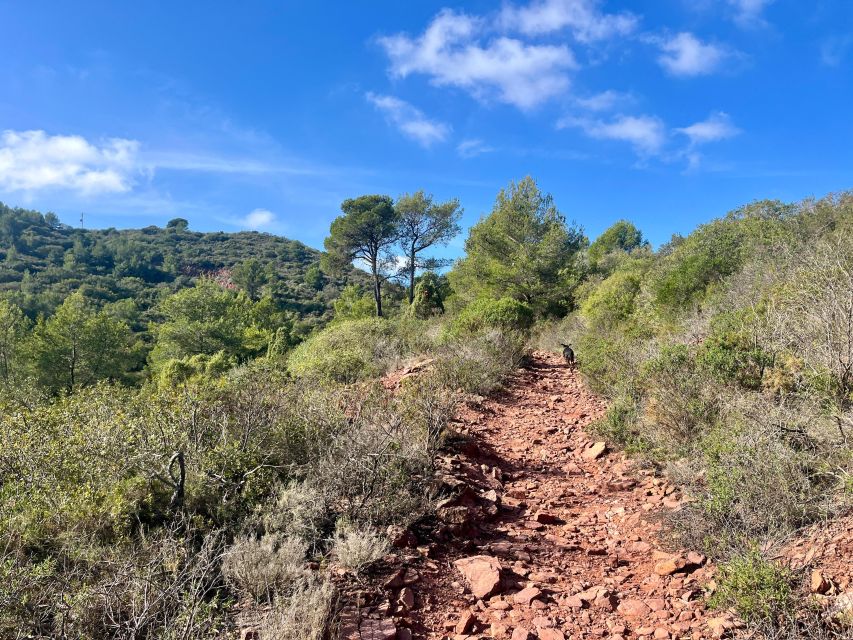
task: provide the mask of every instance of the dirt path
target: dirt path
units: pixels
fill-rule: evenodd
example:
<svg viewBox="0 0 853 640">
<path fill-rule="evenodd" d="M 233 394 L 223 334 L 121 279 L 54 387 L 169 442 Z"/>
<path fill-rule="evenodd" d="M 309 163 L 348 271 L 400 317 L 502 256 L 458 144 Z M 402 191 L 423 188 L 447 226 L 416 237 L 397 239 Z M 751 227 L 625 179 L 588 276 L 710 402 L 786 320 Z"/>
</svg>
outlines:
<svg viewBox="0 0 853 640">
<path fill-rule="evenodd" d="M 703 556 L 695 553 L 669 553 L 659 550 L 657 513 L 679 507 L 680 497 L 665 481 L 636 466 L 619 453 L 609 452 L 584 430 L 604 413 L 604 403 L 586 390 L 576 372 L 570 370 L 553 354 L 535 353 L 530 364 L 513 375 L 502 395 L 462 407 L 453 426 L 465 439 L 439 460 L 441 482 L 452 497 L 439 504 L 437 522 L 429 523 L 434 542 L 411 551 L 404 566 L 384 579 L 385 602 L 361 612 L 369 621 L 354 638 L 362 640 L 405 638 L 444 639 L 488 638 L 556 640 L 590 638 L 710 638 L 723 636 L 732 625 L 730 619 L 704 611 L 702 589 L 711 576 Z"/>
</svg>

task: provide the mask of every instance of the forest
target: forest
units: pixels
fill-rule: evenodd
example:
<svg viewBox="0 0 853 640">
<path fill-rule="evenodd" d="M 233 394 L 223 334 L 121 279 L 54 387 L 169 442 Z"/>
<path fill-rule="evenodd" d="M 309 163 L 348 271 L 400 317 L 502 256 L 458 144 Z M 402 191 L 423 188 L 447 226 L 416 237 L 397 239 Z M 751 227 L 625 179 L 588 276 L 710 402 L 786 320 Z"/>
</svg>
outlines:
<svg viewBox="0 0 853 640">
<path fill-rule="evenodd" d="M 734 609 L 760 638 L 843 638 L 845 630 L 810 612 L 799 578 L 773 562 L 774 550 L 798 530 L 849 512 L 853 480 L 853 194 L 842 193 L 796 203 L 753 201 L 655 249 L 633 223 L 621 219 L 592 241 L 529 176 L 499 191 L 492 209 L 467 231 L 464 255 L 451 264 L 429 254 L 461 233 L 459 201 L 438 202 L 422 191 L 401 196 L 365 195 L 344 201 L 321 252 L 265 233 L 193 233 L 184 219 L 133 231 L 71 229 L 49 214 L 0 206 L 0 638 L 218 638 L 233 632 L 235 615 L 246 603 L 264 610 L 261 637 L 320 640 L 335 621 L 335 568 L 356 576 L 388 552 L 395 532 L 429 516 L 438 497 L 431 488 L 436 456 L 454 435 L 451 420 L 460 398 L 493 393 L 534 347 L 558 352 L 560 342 L 572 342 L 587 385 L 607 400 L 607 415 L 594 428 L 610 443 L 670 477 L 692 500 L 665 523 L 673 543 L 705 552 L 720 568 L 710 606 Z M 381 384 L 382 377 L 418 359 L 431 365 L 392 393 Z"/>
</svg>

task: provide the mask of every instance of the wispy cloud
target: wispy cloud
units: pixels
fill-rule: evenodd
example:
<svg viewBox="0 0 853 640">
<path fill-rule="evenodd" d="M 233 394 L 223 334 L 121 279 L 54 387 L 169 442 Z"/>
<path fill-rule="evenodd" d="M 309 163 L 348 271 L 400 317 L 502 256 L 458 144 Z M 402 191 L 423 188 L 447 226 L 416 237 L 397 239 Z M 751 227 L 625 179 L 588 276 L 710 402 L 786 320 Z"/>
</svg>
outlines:
<svg viewBox="0 0 853 640">
<path fill-rule="evenodd" d="M 775 0 L 727 0 L 727 2 L 734 10 L 734 19 L 737 24 L 742 27 L 746 27 L 759 26 L 765 24 L 763 16 L 764 10 Z"/>
<path fill-rule="evenodd" d="M 822 63 L 827 66 L 836 67 L 840 65 L 846 56 L 853 43 L 853 36 L 848 35 L 842 36 L 833 36 L 826 39 L 820 44 L 820 58 Z"/>
<path fill-rule="evenodd" d="M 686 77 L 711 74 L 719 69 L 724 61 L 732 57 L 732 52 L 720 45 L 703 42 L 690 32 L 682 32 L 673 36 L 662 38 L 656 38 L 652 41 L 660 48 L 661 54 L 658 58 L 659 63 L 670 75 Z"/>
<path fill-rule="evenodd" d="M 577 41 L 583 43 L 591 43 L 629 34 L 636 29 L 639 19 L 636 15 L 626 12 L 607 14 L 600 9 L 600 0 L 537 0 L 526 6 L 507 5 L 502 10 L 498 22 L 505 30 L 516 31 L 529 35 L 539 35 L 569 29 Z"/>
<path fill-rule="evenodd" d="M 445 9 L 436 16 L 419 37 L 402 34 L 379 38 L 379 43 L 385 51 L 390 61 L 392 75 L 403 78 L 416 73 L 426 75 L 434 85 L 461 88 L 480 100 L 495 99 L 522 109 L 530 109 L 564 92 L 570 85 L 568 72 L 577 66 L 572 52 L 566 45 L 534 44 L 504 36 L 495 37 L 489 23 L 483 18 Z"/>
<path fill-rule="evenodd" d="M 0 189 L 11 192 L 33 192 L 48 189 L 63 189 L 85 196 L 129 191 L 132 187 L 138 169 L 136 161 L 139 141 L 113 137 L 96 143 L 78 135 L 51 135 L 42 130 L 19 131 L 5 130 L 0 135 Z"/>
<path fill-rule="evenodd" d="M 471 158 L 483 154 L 492 152 L 495 150 L 479 139 L 467 139 L 460 142 L 456 148 L 458 155 L 464 158 Z"/>
<path fill-rule="evenodd" d="M 315 167 L 306 162 L 285 162 L 275 159 L 266 160 L 238 155 L 222 154 L 201 151 L 197 152 L 173 151 L 152 151 L 139 153 L 139 163 L 150 171 L 159 169 L 194 172 L 249 175 L 256 174 L 272 174 L 276 173 L 306 176 L 307 175 L 321 175 L 327 173 L 328 169 Z"/>
<path fill-rule="evenodd" d="M 382 112 L 403 134 L 425 147 L 430 147 L 432 144 L 446 140 L 451 130 L 450 126 L 444 123 L 428 119 L 423 112 L 407 102 L 393 96 L 366 93 L 366 99 Z"/>
<path fill-rule="evenodd" d="M 717 112 L 711 114 L 707 119 L 693 124 L 689 126 L 675 129 L 675 131 L 688 137 L 691 145 L 698 145 L 722 140 L 734 137 L 741 133 L 741 130 L 733 124 L 729 115 L 724 112 Z"/>
<path fill-rule="evenodd" d="M 621 115 L 609 121 L 585 118 L 567 117 L 560 120 L 557 124 L 557 128 L 578 128 L 591 138 L 620 141 L 626 142 L 632 145 L 636 153 L 642 157 L 654 156 L 660 153 L 667 139 L 667 129 L 663 121 L 654 116 L 644 115 L 637 116 Z"/>
<path fill-rule="evenodd" d="M 629 94 L 620 92 L 613 90 L 608 90 L 585 97 L 575 99 L 575 103 L 584 110 L 599 112 L 612 110 L 621 105 L 633 102 L 633 97 Z"/>
</svg>

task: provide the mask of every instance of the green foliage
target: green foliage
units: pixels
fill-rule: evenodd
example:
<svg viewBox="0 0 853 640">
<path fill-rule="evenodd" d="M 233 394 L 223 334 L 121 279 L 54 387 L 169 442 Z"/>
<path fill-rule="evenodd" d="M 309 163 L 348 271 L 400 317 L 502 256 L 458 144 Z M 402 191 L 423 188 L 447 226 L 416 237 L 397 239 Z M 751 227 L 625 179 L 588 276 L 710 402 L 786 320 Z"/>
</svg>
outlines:
<svg viewBox="0 0 853 640">
<path fill-rule="evenodd" d="M 424 259 L 420 254 L 432 246 L 446 244 L 461 231 L 459 224 L 463 211 L 457 199 L 441 203 L 434 203 L 432 195 L 426 195 L 422 190 L 410 195 L 405 194 L 399 198 L 395 205 L 395 210 L 398 216 L 397 235 L 406 260 L 403 270 L 408 274 L 409 304 L 413 303 L 415 296 L 415 278 L 417 270 L 421 268 L 435 268 L 441 265 L 435 259 Z"/>
<path fill-rule="evenodd" d="M 616 271 L 597 286 L 582 304 L 581 312 L 593 329 L 600 330 L 618 327 L 633 317 L 636 308 L 637 297 L 640 292 L 644 274 L 644 270 L 641 265 L 631 265 Z"/>
<path fill-rule="evenodd" d="M 153 327 L 156 342 L 150 358 L 153 369 L 157 372 L 169 361 L 186 359 L 199 355 L 210 356 L 221 354 L 226 358 L 240 361 L 265 351 L 272 336 L 270 332 L 256 322 L 255 306 L 246 294 L 225 289 L 210 280 L 200 280 L 194 287 L 182 290 L 165 299 L 158 308 L 164 320 Z"/>
<path fill-rule="evenodd" d="M 657 356 L 643 364 L 641 382 L 646 394 L 645 417 L 654 424 L 661 437 L 671 438 L 673 447 L 687 446 L 714 424 L 718 410 L 716 402 L 707 381 L 697 367 L 694 354 L 687 345 L 664 345 Z"/>
<path fill-rule="evenodd" d="M 458 261 L 449 275 L 454 291 L 469 300 L 484 297 L 496 298 L 511 297 L 530 305 L 537 314 L 562 313 L 572 308 L 572 291 L 580 276 L 576 258 L 579 251 L 586 246 L 587 241 L 580 229 L 568 226 L 549 195 L 543 195 L 533 179 L 528 177 L 500 192 L 491 213 L 471 228 L 465 244 L 466 256 Z"/>
<path fill-rule="evenodd" d="M 323 243 L 327 252 L 323 257 L 325 265 L 324 270 L 338 272 L 349 266 L 355 260 L 363 261 L 369 269 L 373 279 L 373 290 L 377 316 L 382 316 L 382 300 L 381 285 L 393 260 L 388 251 L 398 238 L 398 217 L 390 197 L 379 195 L 366 195 L 358 198 L 345 200 L 341 206 L 343 214 L 335 219 L 330 226 L 330 234 Z"/>
<path fill-rule="evenodd" d="M 445 292 L 439 275 L 430 271 L 423 274 L 417 281 L 414 291 L 414 297 L 408 309 L 408 313 L 415 317 L 423 319 L 444 313 L 444 298 Z"/>
<path fill-rule="evenodd" d="M 352 382 L 382 374 L 399 352 L 393 325 L 385 319 L 363 319 L 337 322 L 305 341 L 292 352 L 288 360 L 288 369 L 294 376 L 313 377 L 342 382 Z"/>
<path fill-rule="evenodd" d="M 21 359 L 23 348 L 23 344 L 29 324 L 27 319 L 19 308 L 5 300 L 0 300 L 0 377 L 4 385 L 8 385 L 13 378 L 21 376 L 24 364 Z"/>
<path fill-rule="evenodd" d="M 622 254 L 629 253 L 638 248 L 649 244 L 643 239 L 641 231 L 637 227 L 627 220 L 619 220 L 606 230 L 590 245 L 587 253 L 590 265 L 593 270 L 601 270 L 604 266 L 605 259 L 612 254 Z"/>
<path fill-rule="evenodd" d="M 477 300 L 469 305 L 453 319 L 449 328 L 449 333 L 454 336 L 461 336 L 478 334 L 493 328 L 508 331 L 526 332 L 533 324 L 533 312 L 530 306 L 512 298 L 506 297 L 498 300 L 483 298 Z"/>
<path fill-rule="evenodd" d="M 720 314 L 714 317 L 711 332 L 699 349 L 697 355 L 697 363 L 708 370 L 711 376 L 721 382 L 734 383 L 748 389 L 757 390 L 762 389 L 765 373 L 775 362 L 774 355 L 761 345 L 754 331 L 749 330 L 758 320 L 754 309 L 744 309 L 736 312 Z"/>
<path fill-rule="evenodd" d="M 788 571 L 772 562 L 764 559 L 757 550 L 752 550 L 739 557 L 735 558 L 719 567 L 717 576 L 718 586 L 710 601 L 711 605 L 716 608 L 734 608 L 743 619 L 752 622 L 768 621 L 793 609 L 794 597 L 791 585 L 791 576 Z"/>
<path fill-rule="evenodd" d="M 268 278 L 265 267 L 261 262 L 255 259 L 250 259 L 234 267 L 231 272 L 231 280 L 235 284 L 252 300 L 259 300 L 262 288 L 267 282 Z"/>
<path fill-rule="evenodd" d="M 312 327 L 321 324 L 331 316 L 331 300 L 338 288 L 349 282 L 367 282 L 364 274 L 346 265 L 338 278 L 327 278 L 320 288 L 305 283 L 305 272 L 319 261 L 320 253 L 296 241 L 259 232 L 221 233 L 199 233 L 190 231 L 184 218 L 172 219 L 165 228 L 83 230 L 61 224 L 55 216 L 6 206 L 0 203 L 0 296 L 18 305 L 33 322 L 40 313 L 49 317 L 68 295 L 80 289 L 97 307 L 122 300 L 133 300 L 141 316 L 130 328 L 147 340 L 146 331 L 151 321 L 156 319 L 155 307 L 165 295 L 193 285 L 198 278 L 212 277 L 228 285 L 228 275 L 234 268 L 254 260 L 264 265 L 267 284 L 279 309 L 296 314 Z"/>
<path fill-rule="evenodd" d="M 83 385 L 88 385 L 100 380 L 122 380 L 129 371 L 134 368 L 138 346 L 134 344 L 130 330 L 125 323 L 114 318 L 104 311 L 96 311 L 79 291 L 69 296 L 49 319 L 40 318 L 33 330 L 32 335 L 27 346 L 31 361 L 34 375 L 42 386 L 54 392 L 71 391 Z"/>
<path fill-rule="evenodd" d="M 348 285 L 334 302 L 334 308 L 335 312 L 334 319 L 337 322 L 341 321 L 365 319 L 375 316 L 375 303 L 372 295 L 364 293 L 361 287 L 357 285 Z"/>
</svg>

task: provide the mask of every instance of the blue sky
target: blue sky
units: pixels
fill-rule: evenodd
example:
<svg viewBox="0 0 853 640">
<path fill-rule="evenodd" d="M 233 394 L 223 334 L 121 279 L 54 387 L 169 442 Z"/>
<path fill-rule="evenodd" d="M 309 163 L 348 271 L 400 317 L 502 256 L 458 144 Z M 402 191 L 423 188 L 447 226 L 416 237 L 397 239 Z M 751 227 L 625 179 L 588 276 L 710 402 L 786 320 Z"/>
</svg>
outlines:
<svg viewBox="0 0 853 640">
<path fill-rule="evenodd" d="M 498 188 L 532 174 L 565 215 L 581 224 L 592 238 L 618 218 L 631 218 L 655 244 L 749 201 L 764 198 L 795 200 L 850 188 L 853 163 L 853 3 L 848 0 L 658 0 L 640 3 L 611 0 L 517 0 L 513 2 L 286 1 L 276 2 L 0 2 L 5 45 L 0 61 L 0 201 L 56 213 L 64 221 L 94 227 L 160 225 L 180 215 L 196 230 L 258 229 L 286 235 L 319 248 L 342 199 L 366 193 L 398 194 L 423 188 L 440 199 L 459 197 L 469 226 L 490 209 Z M 449 252 L 461 251 L 460 237 Z"/>
</svg>

